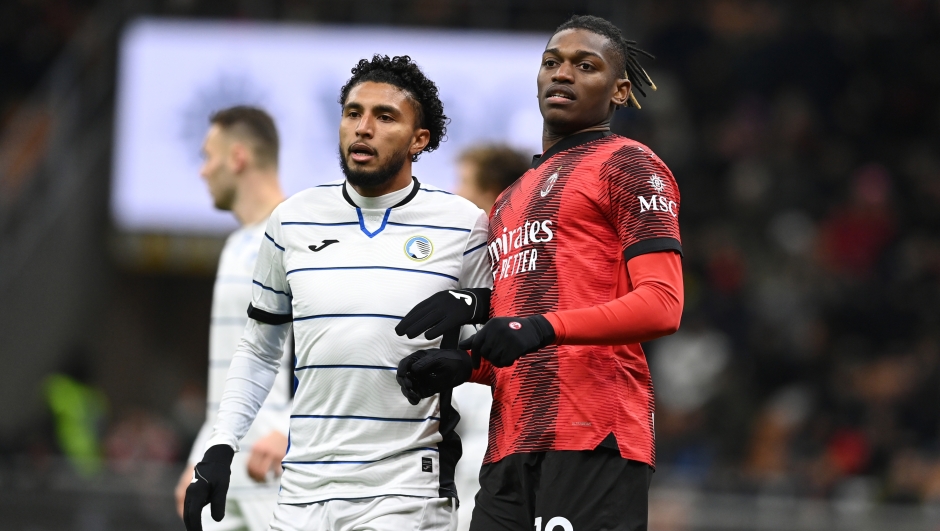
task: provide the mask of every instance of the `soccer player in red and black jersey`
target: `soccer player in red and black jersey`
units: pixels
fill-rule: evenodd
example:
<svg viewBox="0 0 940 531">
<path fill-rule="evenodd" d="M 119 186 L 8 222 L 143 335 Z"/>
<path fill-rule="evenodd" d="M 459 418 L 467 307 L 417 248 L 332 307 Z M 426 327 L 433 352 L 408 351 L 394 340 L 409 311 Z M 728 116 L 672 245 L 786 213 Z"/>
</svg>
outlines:
<svg viewBox="0 0 940 531">
<path fill-rule="evenodd" d="M 641 82 L 656 88 L 636 58 L 643 53 L 610 22 L 593 16 L 575 16 L 558 28 L 546 46 L 538 76 L 538 98 L 543 120 L 543 154 L 534 158 L 532 168 L 498 198 L 491 215 L 488 247 L 493 266 L 494 289 L 438 293 L 417 306 L 397 327 L 400 334 L 432 336 L 458 324 L 487 322 L 475 335 L 459 345 L 473 353 L 446 349 L 421 350 L 403 359 L 397 374 L 404 393 L 413 401 L 469 380 L 493 386 L 489 440 L 470 530 L 476 531 L 536 529 L 542 531 L 646 530 L 648 491 L 655 459 L 653 386 L 641 343 L 677 331 L 683 304 L 678 187 L 669 169 L 648 147 L 608 130 L 615 109 L 637 103 L 632 91 L 643 93 Z"/>
</svg>

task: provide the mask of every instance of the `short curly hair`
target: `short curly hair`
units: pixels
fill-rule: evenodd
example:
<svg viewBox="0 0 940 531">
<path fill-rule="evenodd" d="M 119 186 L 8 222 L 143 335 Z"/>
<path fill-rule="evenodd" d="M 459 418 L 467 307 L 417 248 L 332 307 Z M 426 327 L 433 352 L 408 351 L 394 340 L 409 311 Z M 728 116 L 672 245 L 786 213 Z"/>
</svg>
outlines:
<svg viewBox="0 0 940 531">
<path fill-rule="evenodd" d="M 435 151 L 446 138 L 446 126 L 449 120 L 443 112 L 443 105 L 440 100 L 437 86 L 425 76 L 416 63 L 407 55 L 390 58 L 386 55 L 375 54 L 371 60 L 361 59 L 355 67 L 351 69 L 352 76 L 341 89 L 339 103 L 344 106 L 352 88 L 361 83 L 370 82 L 386 83 L 395 86 L 409 94 L 417 114 L 419 127 L 430 131 L 430 140 L 422 152 Z M 417 161 L 420 153 L 412 155 L 412 162 Z"/>
</svg>

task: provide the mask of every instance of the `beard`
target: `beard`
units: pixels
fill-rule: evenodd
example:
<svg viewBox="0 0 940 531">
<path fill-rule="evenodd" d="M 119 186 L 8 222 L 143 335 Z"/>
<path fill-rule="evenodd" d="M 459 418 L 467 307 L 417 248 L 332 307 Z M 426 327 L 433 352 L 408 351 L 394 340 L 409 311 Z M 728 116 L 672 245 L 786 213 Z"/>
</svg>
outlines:
<svg viewBox="0 0 940 531">
<path fill-rule="evenodd" d="M 394 178 L 404 165 L 406 160 L 409 155 L 407 147 L 401 151 L 394 153 L 382 164 L 377 169 L 369 171 L 353 169 L 347 163 L 346 155 L 341 145 L 339 148 L 339 157 L 342 171 L 347 180 L 351 185 L 364 188 L 374 188 L 385 184 Z"/>
</svg>

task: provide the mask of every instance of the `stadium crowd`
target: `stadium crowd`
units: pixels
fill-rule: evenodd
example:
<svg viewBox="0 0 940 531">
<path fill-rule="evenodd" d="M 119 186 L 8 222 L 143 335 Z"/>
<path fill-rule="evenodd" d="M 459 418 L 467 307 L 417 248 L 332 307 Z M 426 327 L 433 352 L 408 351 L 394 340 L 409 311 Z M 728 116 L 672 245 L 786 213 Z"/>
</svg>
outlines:
<svg viewBox="0 0 940 531">
<path fill-rule="evenodd" d="M 940 502 L 940 107 L 935 96 L 940 93 L 940 2 L 935 0 L 791 1 L 710 0 L 706 2 L 646 0 L 629 3 L 557 1 L 399 0 L 373 10 L 379 2 L 343 2 L 166 0 L 149 2 L 148 14 L 308 21 L 323 23 L 377 23 L 549 31 L 572 12 L 591 12 L 611 19 L 658 57 L 649 70 L 660 89 L 641 102 L 643 110 L 620 110 L 613 129 L 651 146 L 673 170 L 681 189 L 686 305 L 680 332 L 647 347 L 657 398 L 657 478 L 711 489 L 821 496 L 855 496 L 895 502 Z M 3 118 L 24 98 L 90 3 L 81 1 L 51 0 L 3 4 L 15 17 L 0 16 L 0 60 L 6 81 L 0 85 Z M 110 444 L 120 455 L 136 455 L 127 443 L 147 445 L 147 437 L 128 437 L 133 423 L 112 421 Z M 167 420 L 147 422 L 160 427 L 173 420 L 174 403 L 150 414 Z M 174 437 L 160 431 L 161 440 L 192 438 L 181 421 Z M 160 459 L 183 458 L 178 452 L 162 452 Z"/>
</svg>

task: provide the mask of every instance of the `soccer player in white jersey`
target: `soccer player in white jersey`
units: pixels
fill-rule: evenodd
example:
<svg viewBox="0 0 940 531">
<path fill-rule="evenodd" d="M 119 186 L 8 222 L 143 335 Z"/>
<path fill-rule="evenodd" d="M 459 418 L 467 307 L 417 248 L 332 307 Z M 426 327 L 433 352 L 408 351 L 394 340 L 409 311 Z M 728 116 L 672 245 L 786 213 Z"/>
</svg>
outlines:
<svg viewBox="0 0 940 531">
<path fill-rule="evenodd" d="M 265 111 L 256 108 L 240 106 L 218 111 L 209 118 L 210 126 L 203 145 L 204 163 L 200 172 L 208 187 L 216 208 L 233 213 L 241 227 L 229 236 L 221 254 L 214 288 L 211 314 L 208 392 L 206 420 L 193 447 L 185 470 L 176 489 L 177 508 L 182 517 L 185 492 L 193 477 L 193 468 L 204 452 L 216 415 L 229 365 L 248 318 L 246 311 L 251 301 L 252 275 L 268 216 L 284 198 L 278 179 L 278 134 L 273 120 Z M 224 522 L 216 523 L 209 518 L 208 512 L 202 517 L 204 529 L 222 531 L 256 531 L 266 529 L 276 504 L 277 482 L 272 476 L 280 472 L 280 461 L 286 452 L 291 378 L 289 364 L 285 364 L 283 374 L 278 376 L 252 427 L 241 442 L 251 453 L 241 454 L 233 461 L 231 483 Z"/>
<path fill-rule="evenodd" d="M 422 152 L 436 150 L 444 136 L 446 120 L 436 87 L 408 57 L 376 56 L 358 63 L 340 94 L 339 158 L 346 179 L 301 191 L 275 209 L 268 224 L 255 271 L 249 322 L 229 371 L 217 422 L 186 494 L 185 513 L 195 515 L 209 502 L 215 518 L 222 515 L 231 458 L 274 380 L 283 344 L 292 329 L 295 343 L 295 390 L 290 423 L 289 449 L 283 461 L 280 494 L 270 529 L 278 531 L 321 530 L 452 530 L 456 524 L 456 491 L 452 477 L 462 449 L 454 428 L 459 418 L 450 401 L 450 391 L 421 400 L 403 397 L 395 373 L 400 360 L 416 350 L 457 343 L 457 327 L 434 339 L 401 337 L 394 331 L 401 318 L 418 302 L 441 290 L 475 309 L 473 289 L 492 286 L 486 247 L 487 215 L 467 200 L 422 183 L 412 176 L 412 164 Z M 184 518 L 190 531 L 198 530 L 198 518 Z"/>
</svg>

